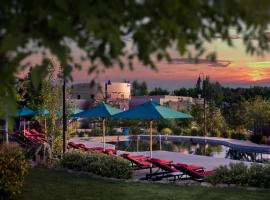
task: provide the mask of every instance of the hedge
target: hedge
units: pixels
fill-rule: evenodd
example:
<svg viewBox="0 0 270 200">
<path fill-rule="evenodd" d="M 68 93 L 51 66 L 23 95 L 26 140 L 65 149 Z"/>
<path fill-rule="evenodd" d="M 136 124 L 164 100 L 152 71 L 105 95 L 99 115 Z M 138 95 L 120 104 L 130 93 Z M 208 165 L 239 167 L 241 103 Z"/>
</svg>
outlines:
<svg viewBox="0 0 270 200">
<path fill-rule="evenodd" d="M 207 178 L 207 181 L 214 185 L 219 184 L 233 184 L 241 186 L 259 187 L 264 188 L 270 188 L 270 165 L 268 164 L 265 165 L 259 164 L 254 163 L 249 166 L 248 166 L 243 163 L 231 163 L 227 166 L 221 166 L 215 169 L 215 173 L 211 176 Z"/>
<path fill-rule="evenodd" d="M 24 179 L 27 173 L 27 164 L 24 153 L 20 147 L 16 144 L 15 143 L 11 143 L 8 145 L 3 145 L 3 143 L 0 147 L 0 195 L 0 200 L 8 200 L 15 199 L 15 198 L 21 191 L 23 185 Z"/>
<path fill-rule="evenodd" d="M 106 177 L 112 177 L 122 179 L 126 179 L 131 178 L 132 173 L 132 169 L 128 161 L 127 161 L 120 157 L 116 156 L 108 155 L 100 153 L 95 153 L 79 151 L 74 150 L 66 153 L 61 161 L 61 165 L 65 168 L 66 168 L 79 171 L 89 172 L 98 175 Z"/>
</svg>

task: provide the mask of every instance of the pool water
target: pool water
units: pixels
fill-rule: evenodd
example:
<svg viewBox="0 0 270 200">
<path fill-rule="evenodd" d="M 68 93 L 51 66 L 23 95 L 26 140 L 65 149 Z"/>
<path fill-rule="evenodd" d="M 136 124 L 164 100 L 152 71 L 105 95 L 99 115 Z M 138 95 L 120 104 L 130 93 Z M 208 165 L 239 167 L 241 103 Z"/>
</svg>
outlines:
<svg viewBox="0 0 270 200">
<path fill-rule="evenodd" d="M 179 142 L 167 141 L 163 141 L 159 142 L 157 141 L 153 141 L 153 151 L 157 150 L 161 150 L 181 153 L 186 154 L 200 155 L 213 157 L 218 158 L 226 158 L 236 160 L 247 161 L 249 162 L 270 163 L 270 154 L 265 154 L 245 152 L 239 151 L 228 147 L 223 145 L 208 144 L 202 143 Z M 135 139 L 131 141 L 113 143 L 116 147 L 117 150 L 127 151 L 131 152 L 140 151 L 149 151 L 149 141 L 141 140 L 138 143 Z"/>
</svg>

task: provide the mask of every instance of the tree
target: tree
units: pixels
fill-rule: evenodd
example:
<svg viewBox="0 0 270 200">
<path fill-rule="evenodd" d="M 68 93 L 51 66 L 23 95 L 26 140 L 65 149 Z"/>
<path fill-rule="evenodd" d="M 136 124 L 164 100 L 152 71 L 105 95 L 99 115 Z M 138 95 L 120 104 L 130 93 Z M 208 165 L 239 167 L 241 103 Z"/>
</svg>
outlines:
<svg viewBox="0 0 270 200">
<path fill-rule="evenodd" d="M 225 118 L 228 125 L 233 129 L 240 129 L 247 128 L 249 121 L 248 115 L 247 113 L 247 109 L 244 102 L 242 101 L 241 101 L 225 105 L 222 110 L 222 112 Z"/>
<path fill-rule="evenodd" d="M 64 75 L 68 77 L 74 67 L 80 68 L 80 63 L 85 60 L 89 61 L 89 73 L 103 71 L 102 65 L 107 68 L 117 65 L 123 68 L 126 62 L 133 69 L 133 62 L 136 58 L 145 65 L 155 69 L 155 60 L 159 61 L 163 59 L 170 60 L 170 47 L 176 48 L 182 56 L 197 58 L 204 55 L 211 60 L 215 60 L 215 54 L 206 50 L 205 43 L 209 43 L 217 37 L 231 45 L 230 29 L 234 29 L 237 35 L 241 33 L 247 53 L 261 53 L 269 49 L 268 39 L 264 31 L 268 30 L 270 1 L 262 0 L 259 5 L 257 1 L 235 0 L 225 0 L 215 1 L 211 0 L 199 1 L 190 1 L 170 0 L 170 2 L 160 0 L 138 1 L 134 0 L 116 1 L 68 1 L 41 0 L 36 2 L 13 0 L 13 1 L 0 1 L 0 22 L 1 26 L 0 37 L 0 95 L 0 103 L 6 107 L 0 109 L 0 117 L 7 117 L 11 111 L 15 114 L 15 99 L 16 93 L 13 87 L 15 82 L 15 74 L 20 71 L 23 67 L 31 65 L 31 62 L 21 62 L 30 56 L 39 55 L 44 63 L 35 67 L 32 72 L 34 79 L 34 85 L 38 85 L 38 83 L 45 74 L 48 65 L 44 65 L 52 55 L 56 57 L 64 68 Z M 79 59 L 74 57 L 74 47 L 79 49 L 82 53 Z M 126 37 L 132 44 L 132 48 L 127 48 Z"/>
<path fill-rule="evenodd" d="M 208 107 L 206 110 L 206 121 L 207 131 L 210 137 L 211 136 L 220 136 L 221 132 L 226 131 L 227 127 L 227 125 L 225 119 L 222 114 L 219 108 L 215 107 Z M 191 114 L 192 115 L 194 120 L 200 129 L 202 130 L 204 126 L 204 110 L 202 106 L 200 105 L 195 105 L 192 107 Z"/>
<path fill-rule="evenodd" d="M 169 95 L 170 92 L 168 90 L 160 88 L 161 87 L 156 87 L 153 91 L 149 92 L 149 95 Z"/>
<path fill-rule="evenodd" d="M 146 82 L 142 81 L 144 82 L 141 82 L 141 83 L 136 80 L 132 82 L 132 96 L 140 96 L 147 95 L 148 93 L 148 88 Z"/>
<path fill-rule="evenodd" d="M 207 76 L 203 82 L 203 90 L 202 95 L 203 93 L 203 97 L 207 98 L 206 99 L 210 105 L 211 106 L 220 106 L 223 99 L 223 91 L 221 86 L 219 82 L 212 83 L 209 76 Z"/>
<path fill-rule="evenodd" d="M 269 135 L 270 127 L 269 129 L 270 117 L 270 101 L 259 96 L 250 101 L 245 101 L 244 105 L 247 111 L 247 113 L 249 120 L 249 124 L 254 127 L 252 128 L 255 134 L 265 135 Z"/>
</svg>

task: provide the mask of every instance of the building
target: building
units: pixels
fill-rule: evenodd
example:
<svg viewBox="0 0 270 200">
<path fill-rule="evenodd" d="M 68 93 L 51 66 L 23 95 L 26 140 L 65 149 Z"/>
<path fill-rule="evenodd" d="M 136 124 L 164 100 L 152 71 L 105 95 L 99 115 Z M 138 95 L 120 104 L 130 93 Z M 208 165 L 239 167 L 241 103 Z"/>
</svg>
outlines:
<svg viewBox="0 0 270 200">
<path fill-rule="evenodd" d="M 107 102 L 113 106 L 123 109 L 128 109 L 129 107 L 129 101 L 131 97 L 131 85 L 130 83 L 126 83 L 112 82 L 109 81 L 105 84 L 95 84 L 87 83 L 73 84 L 71 88 L 71 96 L 74 103 L 76 107 L 84 110 L 96 104 L 106 100 Z"/>
<path fill-rule="evenodd" d="M 145 95 L 147 96 L 135 96 L 131 98 L 129 105 L 130 108 L 132 108 L 146 102 L 151 100 L 156 102 L 162 105 L 166 105 L 172 108 L 173 109 L 180 111 L 183 110 L 191 110 L 192 105 L 197 104 L 203 105 L 203 98 L 195 98 L 183 96 L 179 96 L 161 95 L 157 95 L 151 96 Z"/>
</svg>

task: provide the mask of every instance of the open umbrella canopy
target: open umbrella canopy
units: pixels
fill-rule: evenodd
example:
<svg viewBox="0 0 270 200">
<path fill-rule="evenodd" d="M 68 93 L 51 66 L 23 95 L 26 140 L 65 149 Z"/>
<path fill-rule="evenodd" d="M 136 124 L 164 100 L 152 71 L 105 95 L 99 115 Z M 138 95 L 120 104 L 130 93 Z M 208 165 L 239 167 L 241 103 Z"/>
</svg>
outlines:
<svg viewBox="0 0 270 200">
<path fill-rule="evenodd" d="M 73 117 L 80 118 L 99 118 L 99 117 L 103 118 L 107 118 L 111 117 L 111 116 L 116 114 L 122 112 L 123 110 L 115 108 L 109 105 L 104 103 L 101 103 L 96 106 L 84 111 L 73 115 Z"/>
<path fill-rule="evenodd" d="M 35 115 L 35 111 L 34 111 L 31 109 L 27 107 L 23 107 L 21 108 L 20 108 L 16 115 L 18 117 L 22 117 L 31 116 Z"/>
<path fill-rule="evenodd" d="M 176 111 L 170 108 L 159 104 L 153 101 L 149 101 L 145 103 L 126 111 L 120 113 L 113 116 L 113 118 L 135 119 L 165 119 L 184 118 L 192 118 L 192 116 L 191 115 Z"/>
<path fill-rule="evenodd" d="M 152 133 L 153 119 L 160 119 L 187 118 L 192 118 L 192 116 L 191 115 L 176 111 L 168 107 L 164 106 L 161 105 L 151 100 L 145 103 L 131 109 L 115 115 L 114 114 L 113 118 L 136 119 L 150 119 L 150 126 L 149 130 L 150 136 L 150 158 L 152 158 Z M 152 168 L 150 168 L 150 173 L 152 172 Z"/>
<path fill-rule="evenodd" d="M 115 108 L 109 105 L 104 103 L 103 103 L 98 104 L 98 105 L 87 110 L 73 115 L 74 118 L 103 118 L 102 122 L 103 138 L 103 148 L 104 152 L 106 148 L 105 135 L 105 120 L 106 118 L 110 118 L 111 116 L 121 112 L 123 111 L 120 109 Z"/>
<path fill-rule="evenodd" d="M 35 113 L 35 115 L 39 115 L 44 116 L 49 115 L 49 113 L 48 109 L 44 108 L 40 108 L 42 109 L 38 109 Z"/>
<path fill-rule="evenodd" d="M 83 112 L 83 110 L 78 108 L 73 108 L 72 110 L 72 114 L 77 114 L 81 112 Z"/>
</svg>

